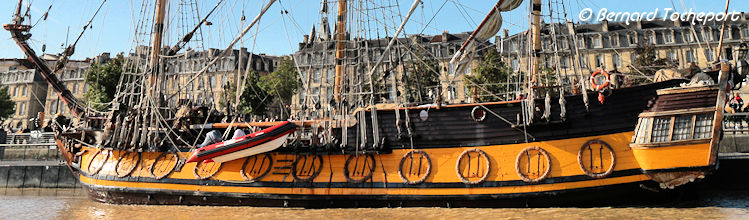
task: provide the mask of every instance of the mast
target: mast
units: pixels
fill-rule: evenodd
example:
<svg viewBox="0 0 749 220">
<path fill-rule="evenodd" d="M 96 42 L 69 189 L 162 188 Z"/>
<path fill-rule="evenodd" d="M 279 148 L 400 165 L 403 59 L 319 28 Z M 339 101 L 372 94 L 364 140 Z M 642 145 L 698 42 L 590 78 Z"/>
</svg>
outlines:
<svg viewBox="0 0 749 220">
<path fill-rule="evenodd" d="M 539 63 L 541 47 L 541 29 L 540 25 L 541 9 L 541 0 L 533 0 L 532 7 L 531 19 L 532 37 L 532 46 L 533 50 L 532 53 L 531 78 L 531 82 L 529 86 L 534 87 L 538 80 L 539 68 Z M 528 98 L 534 98 L 532 95 Z"/>
<path fill-rule="evenodd" d="M 32 26 L 23 24 L 22 5 L 23 0 L 19 0 L 17 7 L 16 14 L 13 20 L 14 24 L 7 24 L 3 25 L 4 29 L 10 32 L 12 37 L 16 43 L 24 53 L 32 64 L 37 69 L 48 84 L 54 89 L 58 96 L 68 107 L 75 116 L 83 116 L 85 112 L 91 112 L 87 107 L 80 102 L 62 83 L 42 59 L 38 57 L 27 41 L 31 35 L 29 32 Z"/>
<path fill-rule="evenodd" d="M 344 61 L 345 57 L 346 41 L 346 26 L 347 4 L 347 0 L 338 0 L 338 16 L 336 28 L 336 70 L 334 92 L 334 98 L 336 102 L 340 102 L 341 100 L 340 96 L 342 88 L 342 83 L 345 72 Z"/>
<path fill-rule="evenodd" d="M 527 125 L 533 124 L 535 113 L 535 90 L 538 79 L 539 70 L 540 48 L 540 34 L 541 30 L 540 26 L 541 6 L 541 0 L 533 0 L 531 4 L 531 23 L 532 51 L 531 61 L 529 81 L 527 87 L 528 91 L 528 95 L 526 99 L 524 109 L 525 115 L 524 119 L 527 119 L 523 122 Z"/>
<path fill-rule="evenodd" d="M 153 29 L 152 42 L 150 61 L 151 74 L 149 78 L 149 83 L 152 93 L 152 97 L 157 97 L 158 93 L 156 89 L 158 79 L 159 69 L 159 60 L 161 52 L 162 42 L 164 27 L 164 23 L 166 11 L 166 6 L 169 0 L 157 0 L 156 7 L 156 15 Z"/>
</svg>

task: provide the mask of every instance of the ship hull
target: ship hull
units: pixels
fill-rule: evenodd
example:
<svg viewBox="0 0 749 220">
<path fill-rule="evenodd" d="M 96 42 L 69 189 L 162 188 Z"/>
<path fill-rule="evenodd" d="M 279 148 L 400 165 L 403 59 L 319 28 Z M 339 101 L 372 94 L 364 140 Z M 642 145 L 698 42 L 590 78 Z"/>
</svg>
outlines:
<svg viewBox="0 0 749 220">
<path fill-rule="evenodd" d="M 593 207 L 634 204 L 661 204 L 678 200 L 683 197 L 683 191 L 658 191 L 652 181 L 637 182 L 585 188 L 532 193 L 509 194 L 468 195 L 462 196 L 383 196 L 377 197 L 356 195 L 334 196 L 308 196 L 265 194 L 228 193 L 210 192 L 197 194 L 190 191 L 173 191 L 141 189 L 122 187 L 106 187 L 90 185 L 83 185 L 90 199 L 99 202 L 113 204 L 144 205 L 207 205 L 230 206 L 277 207 L 330 208 L 366 208 L 389 207 L 490 207 Z"/>
<path fill-rule="evenodd" d="M 523 206 L 592 206 L 660 200 L 638 199 L 652 195 L 669 195 L 675 192 L 669 189 L 702 178 L 714 169 L 713 152 L 717 152 L 710 138 L 686 142 L 667 142 L 668 146 L 632 146 L 633 136 L 642 112 L 669 101 L 668 96 L 658 98 L 656 90 L 670 87 L 680 82 L 673 81 L 613 91 L 606 103 L 592 104 L 588 112 L 580 100 L 570 98 L 567 105 L 567 121 L 550 119 L 549 124 L 523 127 L 506 120 L 515 116 L 520 106 L 518 102 L 449 106 L 438 109 L 413 108 L 409 111 L 380 109 L 377 113 L 381 121 L 379 129 L 385 141 L 380 149 L 369 147 L 365 149 L 351 148 L 360 144 L 349 144 L 347 148 L 324 151 L 275 151 L 220 163 L 212 162 L 184 163 L 192 152 L 132 152 L 114 149 L 102 149 L 70 144 L 74 141 L 58 141 L 61 150 L 70 153 L 71 166 L 93 200 L 118 204 L 248 205 L 257 206 L 344 207 L 435 206 L 466 207 Z M 714 96 L 701 96 L 687 103 L 689 108 L 703 109 L 698 114 L 716 110 L 703 110 L 716 102 Z M 403 137 L 395 116 L 401 112 L 411 119 L 412 135 Z M 364 129 L 358 129 L 362 122 L 349 129 L 348 142 L 358 139 L 355 131 L 372 131 L 371 123 Z M 487 119 L 471 120 L 471 115 L 481 106 L 485 107 Z M 361 140 L 365 147 L 372 141 L 372 137 Z M 551 110 L 555 116 L 561 108 L 557 106 Z M 60 139 L 74 139 L 61 134 Z M 420 111 L 428 112 L 424 118 Z"/>
<path fill-rule="evenodd" d="M 399 173 L 417 173 L 407 170 L 399 162 L 412 150 L 395 150 L 389 154 L 372 155 L 376 162 L 370 178 L 362 182 L 354 183 L 352 175 L 358 172 L 345 167 L 353 164 L 347 155 L 322 155 L 322 165 L 318 174 L 309 181 L 300 180 L 292 176 L 290 172 L 299 172 L 299 168 L 289 161 L 301 161 L 303 156 L 273 152 L 262 155 L 270 155 L 276 163 L 267 175 L 252 181 L 247 181 L 241 173 L 254 173 L 246 169 L 250 166 L 241 159 L 224 163 L 215 171 L 206 171 L 215 174 L 205 180 L 195 173 L 197 163 L 188 163 L 172 171 L 167 163 L 165 170 L 153 165 L 163 163 L 163 158 L 158 158 L 161 153 L 149 152 L 140 153 L 139 162 L 129 176 L 118 177 L 118 166 L 126 165 L 123 159 L 126 152 L 82 147 L 85 152 L 80 156 L 81 166 L 77 173 L 82 184 L 87 188 L 90 198 L 96 201 L 118 204 L 228 205 L 272 206 L 289 207 L 388 207 L 411 206 L 487 207 L 506 206 L 587 206 L 648 201 L 660 201 L 645 198 L 663 198 L 663 191 L 642 170 L 627 144 L 632 133 L 626 132 L 616 134 L 521 144 L 469 147 L 420 149 L 430 157 L 430 172 L 423 182 L 415 184 L 406 182 Z M 604 141 L 611 145 L 617 159 L 612 172 L 604 177 L 591 177 L 584 172 L 574 152 L 591 139 Z M 550 171 L 547 177 L 536 182 L 528 182 L 523 180 L 517 168 L 517 155 L 530 145 L 544 147 L 550 158 Z M 460 174 L 472 180 L 481 177 L 481 169 L 462 167 L 460 172 L 455 168 L 459 160 L 466 160 L 460 153 L 472 149 L 479 149 L 487 155 L 490 164 L 486 179 L 479 183 L 467 183 L 460 180 Z M 689 168 L 693 170 L 710 170 L 710 166 Z M 159 179 L 155 177 L 171 170 L 166 177 Z M 365 173 L 370 169 L 366 167 L 358 171 Z M 665 191 L 666 198 L 674 192 Z M 183 157 L 188 156 L 186 152 L 177 154 Z M 286 167 L 291 167 L 288 172 L 283 172 Z M 471 173 L 480 173 L 472 178 Z"/>
</svg>

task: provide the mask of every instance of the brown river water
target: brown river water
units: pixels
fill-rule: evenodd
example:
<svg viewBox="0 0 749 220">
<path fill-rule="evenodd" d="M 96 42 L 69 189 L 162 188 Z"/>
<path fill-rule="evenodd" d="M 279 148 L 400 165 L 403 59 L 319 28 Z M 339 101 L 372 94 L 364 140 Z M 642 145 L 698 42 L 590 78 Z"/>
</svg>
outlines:
<svg viewBox="0 0 749 220">
<path fill-rule="evenodd" d="M 749 219 L 749 191 L 738 191 L 714 192 L 697 200 L 671 207 L 638 207 L 559 208 L 429 208 L 325 209 L 277 208 L 184 206 L 111 205 L 89 201 L 83 194 L 82 189 L 8 189 L 0 188 L 0 219 L 171 219 L 286 219 L 420 219 L 581 219 Z"/>
</svg>

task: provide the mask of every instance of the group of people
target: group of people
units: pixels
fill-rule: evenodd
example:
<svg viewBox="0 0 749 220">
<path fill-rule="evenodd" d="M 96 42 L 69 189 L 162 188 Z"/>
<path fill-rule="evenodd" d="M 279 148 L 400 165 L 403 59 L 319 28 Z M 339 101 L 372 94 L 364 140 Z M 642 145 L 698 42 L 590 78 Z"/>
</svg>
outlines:
<svg viewBox="0 0 749 220">
<path fill-rule="evenodd" d="M 222 137 L 222 133 L 217 130 L 213 130 L 205 134 L 206 135 L 204 141 L 196 147 L 203 147 L 214 144 L 224 141 Z M 236 129 L 235 129 L 231 138 L 232 139 L 236 139 L 245 136 L 246 134 L 242 129 L 238 128 Z"/>
<path fill-rule="evenodd" d="M 745 112 L 747 110 L 747 105 L 749 105 L 749 103 L 745 104 L 738 92 L 735 92 L 731 98 L 726 109 L 726 112 L 731 113 Z"/>
</svg>

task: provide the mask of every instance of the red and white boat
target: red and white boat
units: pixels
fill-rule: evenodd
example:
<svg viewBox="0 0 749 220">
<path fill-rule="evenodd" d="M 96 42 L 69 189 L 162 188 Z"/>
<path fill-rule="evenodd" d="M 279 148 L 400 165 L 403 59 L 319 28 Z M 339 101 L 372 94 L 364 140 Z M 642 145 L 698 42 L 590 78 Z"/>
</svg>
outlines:
<svg viewBox="0 0 749 220">
<path fill-rule="evenodd" d="M 215 162 L 224 162 L 267 152 L 274 150 L 283 145 L 289 135 L 296 130 L 297 126 L 293 123 L 286 121 L 271 127 L 237 138 L 232 139 L 203 147 L 196 150 L 186 162 L 198 162 L 208 160 Z"/>
</svg>

